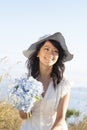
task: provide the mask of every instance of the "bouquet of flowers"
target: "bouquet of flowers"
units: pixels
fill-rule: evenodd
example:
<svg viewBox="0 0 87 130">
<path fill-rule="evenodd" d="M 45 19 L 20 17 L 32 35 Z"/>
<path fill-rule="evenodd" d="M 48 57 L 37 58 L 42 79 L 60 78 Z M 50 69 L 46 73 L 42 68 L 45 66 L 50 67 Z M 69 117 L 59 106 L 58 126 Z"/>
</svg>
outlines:
<svg viewBox="0 0 87 130">
<path fill-rule="evenodd" d="M 43 87 L 42 83 L 38 81 L 31 76 L 28 78 L 24 77 L 24 78 L 22 77 L 18 79 L 15 79 L 15 81 L 9 89 L 8 99 L 7 97 L 8 104 L 9 103 L 13 105 L 13 107 L 14 107 L 19 110 L 23 110 L 25 112 L 30 112 L 35 102 L 39 101 L 40 99 L 40 95 L 41 95 L 43 91 Z"/>
</svg>

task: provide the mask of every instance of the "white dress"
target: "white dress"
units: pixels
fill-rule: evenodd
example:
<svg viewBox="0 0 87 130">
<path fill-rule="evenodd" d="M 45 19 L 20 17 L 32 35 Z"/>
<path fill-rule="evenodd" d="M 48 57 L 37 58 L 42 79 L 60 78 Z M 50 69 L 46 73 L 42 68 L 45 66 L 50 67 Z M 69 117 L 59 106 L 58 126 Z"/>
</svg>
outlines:
<svg viewBox="0 0 87 130">
<path fill-rule="evenodd" d="M 28 119 L 23 120 L 20 130 L 51 130 L 51 129 L 56 118 L 56 112 L 57 108 L 60 98 L 66 94 L 66 93 L 70 91 L 70 86 L 69 82 L 65 79 L 63 79 L 58 85 L 56 89 L 53 88 L 53 81 L 51 80 L 45 95 L 43 99 L 42 95 L 41 98 L 39 102 L 37 103 L 35 103 L 34 107 L 32 109 L 32 116 Z M 65 121 L 61 129 L 62 130 L 68 130 L 66 122 Z"/>
</svg>

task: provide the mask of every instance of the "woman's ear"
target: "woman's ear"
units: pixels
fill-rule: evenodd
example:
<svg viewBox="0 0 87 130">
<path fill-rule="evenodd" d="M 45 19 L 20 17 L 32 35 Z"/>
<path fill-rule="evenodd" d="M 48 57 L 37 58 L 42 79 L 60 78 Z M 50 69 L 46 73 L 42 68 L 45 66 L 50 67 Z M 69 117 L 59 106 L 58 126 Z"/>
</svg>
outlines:
<svg viewBox="0 0 87 130">
<path fill-rule="evenodd" d="M 39 53 L 38 51 L 37 57 L 39 57 Z"/>
</svg>

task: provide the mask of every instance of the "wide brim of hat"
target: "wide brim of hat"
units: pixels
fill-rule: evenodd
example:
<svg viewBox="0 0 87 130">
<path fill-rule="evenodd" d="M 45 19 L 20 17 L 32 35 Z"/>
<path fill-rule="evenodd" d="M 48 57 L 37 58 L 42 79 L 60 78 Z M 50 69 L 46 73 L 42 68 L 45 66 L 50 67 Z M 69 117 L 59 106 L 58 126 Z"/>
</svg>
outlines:
<svg viewBox="0 0 87 130">
<path fill-rule="evenodd" d="M 69 52 L 65 42 L 65 40 L 63 36 L 60 32 L 57 32 L 57 33 L 50 35 L 49 35 L 45 37 L 30 45 L 30 47 L 26 50 L 23 51 L 24 56 L 27 58 L 29 58 L 29 57 L 36 49 L 37 45 L 47 40 L 54 40 L 60 43 L 60 45 L 64 51 L 66 56 L 64 58 L 64 62 L 67 61 L 69 61 L 73 59 L 73 54 L 72 54 Z"/>
</svg>

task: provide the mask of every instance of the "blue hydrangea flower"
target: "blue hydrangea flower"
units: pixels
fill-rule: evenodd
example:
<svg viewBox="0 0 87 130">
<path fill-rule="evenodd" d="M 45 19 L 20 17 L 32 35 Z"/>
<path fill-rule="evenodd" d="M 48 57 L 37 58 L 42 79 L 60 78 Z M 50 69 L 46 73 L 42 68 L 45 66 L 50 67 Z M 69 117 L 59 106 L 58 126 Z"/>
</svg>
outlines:
<svg viewBox="0 0 87 130">
<path fill-rule="evenodd" d="M 43 92 L 43 87 L 42 83 L 38 81 L 31 76 L 28 78 L 24 77 L 18 78 L 20 79 L 15 79 L 14 83 L 12 85 L 9 89 L 9 94 L 7 99 L 8 103 L 12 104 L 13 106 L 14 107 L 19 110 L 23 110 L 25 112 L 30 112 L 35 102 L 39 101 L 40 99 L 40 97 Z"/>
</svg>

